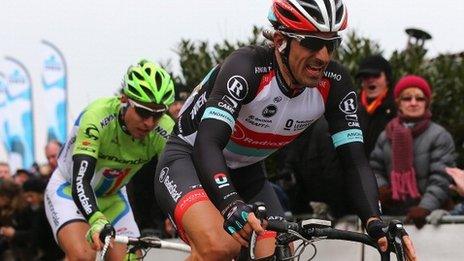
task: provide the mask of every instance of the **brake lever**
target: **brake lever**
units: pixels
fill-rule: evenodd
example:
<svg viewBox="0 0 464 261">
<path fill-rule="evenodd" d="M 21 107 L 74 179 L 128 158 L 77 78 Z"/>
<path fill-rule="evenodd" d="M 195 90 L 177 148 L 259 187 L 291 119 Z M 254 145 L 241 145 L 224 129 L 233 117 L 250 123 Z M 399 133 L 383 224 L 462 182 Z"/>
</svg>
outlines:
<svg viewBox="0 0 464 261">
<path fill-rule="evenodd" d="M 405 260 L 405 253 L 403 244 L 402 239 L 403 241 L 402 237 L 407 234 L 402 223 L 397 220 L 393 220 L 389 223 L 387 237 L 390 244 L 396 254 L 399 261 L 404 260 Z"/>
<path fill-rule="evenodd" d="M 261 224 L 262 224 L 267 215 L 267 211 L 265 205 L 261 202 L 257 202 L 253 204 L 253 211 L 256 217 L 260 220 Z M 255 256 L 254 252 L 256 244 L 257 238 L 257 234 L 253 229 L 251 236 L 249 246 L 249 256 L 251 260 L 255 260 Z"/>
</svg>

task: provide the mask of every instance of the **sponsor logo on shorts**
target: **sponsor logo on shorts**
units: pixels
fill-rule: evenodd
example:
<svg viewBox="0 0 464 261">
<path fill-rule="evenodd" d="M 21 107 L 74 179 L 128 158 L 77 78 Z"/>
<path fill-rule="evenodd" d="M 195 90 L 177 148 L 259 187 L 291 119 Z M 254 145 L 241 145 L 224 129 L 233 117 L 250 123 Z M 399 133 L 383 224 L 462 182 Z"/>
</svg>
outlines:
<svg viewBox="0 0 464 261">
<path fill-rule="evenodd" d="M 171 180 L 169 175 L 165 174 L 163 179 L 165 180 L 162 182 L 166 187 L 169 193 L 173 200 L 177 203 L 177 202 L 182 195 L 182 192 L 179 192 L 177 189 L 177 184 L 173 183 L 175 182 Z"/>
<path fill-rule="evenodd" d="M 159 181 L 160 183 L 164 182 L 165 179 L 169 171 L 169 167 L 163 167 L 165 168 L 161 169 L 159 177 Z"/>
<path fill-rule="evenodd" d="M 50 212 L 52 220 L 53 223 L 55 227 L 59 225 L 59 219 L 58 214 L 55 209 L 53 204 L 50 198 L 47 193 L 45 200 L 47 205 L 48 205 Z"/>
</svg>

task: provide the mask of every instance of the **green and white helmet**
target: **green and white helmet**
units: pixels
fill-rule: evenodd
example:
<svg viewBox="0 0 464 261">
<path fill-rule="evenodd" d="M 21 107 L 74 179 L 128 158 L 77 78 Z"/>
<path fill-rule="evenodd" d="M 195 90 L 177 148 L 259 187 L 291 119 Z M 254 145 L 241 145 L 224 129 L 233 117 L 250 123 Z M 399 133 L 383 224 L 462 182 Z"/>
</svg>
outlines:
<svg viewBox="0 0 464 261">
<path fill-rule="evenodd" d="M 173 81 L 169 74 L 161 67 L 147 60 L 142 60 L 135 66 L 130 66 L 127 71 L 126 75 L 124 77 L 124 86 L 123 91 L 129 98 L 139 102 L 148 103 L 164 104 L 168 106 L 174 102 L 175 91 Z"/>
</svg>

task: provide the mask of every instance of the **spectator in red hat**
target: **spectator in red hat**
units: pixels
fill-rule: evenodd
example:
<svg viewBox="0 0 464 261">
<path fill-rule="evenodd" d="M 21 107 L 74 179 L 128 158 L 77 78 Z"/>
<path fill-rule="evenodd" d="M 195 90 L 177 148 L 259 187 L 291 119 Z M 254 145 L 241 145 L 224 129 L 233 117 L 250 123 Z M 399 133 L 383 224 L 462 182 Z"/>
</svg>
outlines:
<svg viewBox="0 0 464 261">
<path fill-rule="evenodd" d="M 448 201 L 448 188 L 451 183 L 445 171 L 446 166 L 455 166 L 455 147 L 451 134 L 441 126 L 431 121 L 430 105 L 432 98 L 432 91 L 430 85 L 424 78 L 414 75 L 409 75 L 400 79 L 394 89 L 394 96 L 398 112 L 396 117 L 388 123 L 384 131 L 380 135 L 371 156 L 370 162 L 376 176 L 379 189 L 379 197 L 382 204 L 383 213 L 389 215 L 406 215 L 406 221 L 411 221 L 420 229 L 426 222 L 426 217 L 432 211 L 441 207 Z"/>
</svg>

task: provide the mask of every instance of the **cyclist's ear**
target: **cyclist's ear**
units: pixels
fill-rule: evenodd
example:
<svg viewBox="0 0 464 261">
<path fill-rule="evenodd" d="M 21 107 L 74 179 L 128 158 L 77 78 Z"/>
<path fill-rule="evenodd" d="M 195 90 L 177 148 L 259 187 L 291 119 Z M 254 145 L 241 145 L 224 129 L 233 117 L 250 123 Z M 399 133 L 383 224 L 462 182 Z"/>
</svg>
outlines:
<svg viewBox="0 0 464 261">
<path fill-rule="evenodd" d="M 127 103 L 128 101 L 128 97 L 126 96 L 128 95 L 122 94 L 120 98 L 121 103 Z"/>
<path fill-rule="evenodd" d="M 286 37 L 279 32 L 275 32 L 274 35 L 273 40 L 274 44 L 279 52 L 282 53 L 285 49 L 287 45 L 287 41 Z"/>
</svg>

